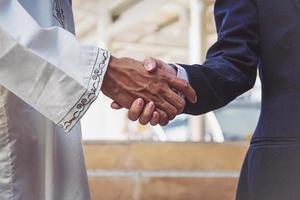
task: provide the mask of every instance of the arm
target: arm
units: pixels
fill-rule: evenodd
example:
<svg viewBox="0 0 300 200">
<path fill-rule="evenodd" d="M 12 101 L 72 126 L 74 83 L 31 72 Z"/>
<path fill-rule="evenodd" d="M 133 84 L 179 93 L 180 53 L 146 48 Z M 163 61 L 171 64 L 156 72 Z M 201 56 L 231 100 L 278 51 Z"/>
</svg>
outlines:
<svg viewBox="0 0 300 200">
<path fill-rule="evenodd" d="M 30 16 L 17 0 L 0 0 L 0 84 L 4 86 L 20 98 L 40 112 L 55 123 L 60 124 L 67 132 L 76 124 L 92 103 L 97 97 L 101 89 L 105 94 L 125 107 L 129 107 L 135 98 L 142 97 L 146 102 L 153 101 L 153 103 L 168 115 L 164 119 L 173 119 L 179 110 L 183 110 L 184 103 L 179 96 L 170 89 L 170 87 L 178 88 L 184 83 L 159 70 L 155 73 L 151 75 L 144 70 L 141 63 L 135 60 L 127 58 L 118 59 L 110 56 L 109 52 L 92 46 L 85 46 L 80 44 L 72 34 L 65 30 L 58 27 L 44 28 L 38 25 L 34 19 Z"/>
<path fill-rule="evenodd" d="M 253 0 L 217 0 L 215 6 L 215 16 L 218 36 L 218 40 L 208 51 L 206 60 L 203 65 L 181 65 L 187 72 L 191 84 L 196 91 L 198 97 L 198 101 L 195 105 L 188 101 L 184 113 L 199 115 L 221 107 L 225 105 L 241 94 L 253 87 L 256 77 L 257 67 L 259 60 L 258 56 L 259 46 L 258 23 L 258 19 L 256 6 Z"/>
<path fill-rule="evenodd" d="M 18 1 L 14 0 L 0 0 L 0 84 L 2 85 L 54 122 L 60 125 L 67 131 L 72 128 L 86 111 L 93 101 L 97 98 L 110 57 L 110 55 L 107 51 L 94 47 L 81 45 L 72 34 L 65 30 L 57 27 L 43 28 L 37 24 L 35 20 L 28 14 Z"/>
<path fill-rule="evenodd" d="M 178 76 L 183 79 L 188 81 L 196 91 L 198 99 L 196 105 L 187 99 L 184 113 L 197 115 L 205 113 L 223 106 L 230 102 L 239 95 L 252 88 L 255 82 L 257 70 L 257 66 L 259 62 L 258 54 L 259 48 L 258 19 L 256 6 L 253 0 L 216 0 L 215 7 L 215 16 L 218 36 L 218 40 L 208 51 L 206 60 L 203 65 L 183 65 L 177 66 Z M 151 110 L 143 105 L 134 103 L 128 113 L 134 113 L 134 120 L 140 118 L 140 123 L 142 117 L 142 125 L 151 122 L 156 122 L 155 117 L 153 113 L 154 109 Z M 150 72 L 156 68 L 172 69 L 172 67 L 167 65 L 161 61 L 157 60 L 152 60 L 151 69 L 147 69 Z M 115 104 L 114 108 L 118 108 Z M 152 116 L 152 120 L 149 116 Z"/>
</svg>

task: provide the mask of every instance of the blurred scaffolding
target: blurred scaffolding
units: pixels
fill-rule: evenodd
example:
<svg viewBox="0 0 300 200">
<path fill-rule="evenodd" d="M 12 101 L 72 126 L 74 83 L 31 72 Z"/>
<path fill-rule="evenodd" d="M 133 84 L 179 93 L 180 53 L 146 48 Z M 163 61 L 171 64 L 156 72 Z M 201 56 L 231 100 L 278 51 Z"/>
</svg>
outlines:
<svg viewBox="0 0 300 200">
<path fill-rule="evenodd" d="M 205 57 L 205 53 L 209 46 L 216 40 L 216 36 L 213 15 L 213 0 L 118 0 L 74 0 L 75 17 L 77 29 L 77 36 L 82 42 L 90 44 L 95 44 L 102 48 L 108 49 L 114 56 L 121 57 L 131 57 L 141 60 L 149 56 L 159 58 L 167 62 L 186 63 L 201 63 Z M 153 127 L 148 126 L 144 127 L 128 121 L 126 115 L 126 111 L 112 111 L 110 108 L 110 100 L 103 96 L 101 96 L 82 120 L 82 127 L 84 135 L 84 139 L 89 140 L 99 139 L 104 140 L 148 140 L 171 141 L 203 141 L 224 142 L 224 129 L 214 113 L 208 113 L 207 115 L 198 117 L 192 117 L 184 115 L 180 116 L 172 123 L 164 129 L 159 126 Z M 252 122 L 249 132 L 253 131 L 258 115 L 259 105 L 258 109 L 255 107 L 254 117 L 250 117 Z M 225 112 L 219 111 L 221 117 L 228 117 Z"/>
</svg>

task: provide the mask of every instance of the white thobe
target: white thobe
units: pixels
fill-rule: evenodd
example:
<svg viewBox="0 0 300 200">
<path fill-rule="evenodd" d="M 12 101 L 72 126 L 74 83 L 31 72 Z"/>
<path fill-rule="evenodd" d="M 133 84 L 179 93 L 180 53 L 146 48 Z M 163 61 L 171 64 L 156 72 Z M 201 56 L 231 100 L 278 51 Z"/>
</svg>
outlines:
<svg viewBox="0 0 300 200">
<path fill-rule="evenodd" d="M 78 121 L 98 95 L 110 56 L 108 52 L 97 47 L 81 45 L 74 36 L 74 25 L 70 0 L 0 0 L 0 200 L 14 200 L 18 199 L 31 200 L 86 200 L 90 199 L 85 165 L 83 155 L 80 127 Z"/>
</svg>

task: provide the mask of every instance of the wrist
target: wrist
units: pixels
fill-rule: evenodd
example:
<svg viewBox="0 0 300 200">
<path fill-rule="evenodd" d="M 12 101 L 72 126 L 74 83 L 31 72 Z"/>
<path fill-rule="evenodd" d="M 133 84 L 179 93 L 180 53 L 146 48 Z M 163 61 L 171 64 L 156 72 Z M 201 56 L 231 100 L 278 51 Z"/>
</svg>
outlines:
<svg viewBox="0 0 300 200">
<path fill-rule="evenodd" d="M 113 56 L 112 55 L 108 64 L 108 68 L 111 68 L 111 70 L 117 67 L 118 63 L 118 61 L 119 59 Z"/>
<path fill-rule="evenodd" d="M 172 74 L 176 76 L 177 76 L 178 72 L 178 67 L 174 64 L 170 63 L 172 64 L 168 64 L 173 68 L 173 73 Z"/>
<path fill-rule="evenodd" d="M 113 72 L 117 65 L 118 58 L 111 56 L 109 61 L 106 73 L 103 79 L 103 83 L 101 89 L 102 93 L 103 92 L 107 97 L 110 90 L 111 91 L 114 86 L 113 83 L 112 78 L 113 80 Z"/>
</svg>

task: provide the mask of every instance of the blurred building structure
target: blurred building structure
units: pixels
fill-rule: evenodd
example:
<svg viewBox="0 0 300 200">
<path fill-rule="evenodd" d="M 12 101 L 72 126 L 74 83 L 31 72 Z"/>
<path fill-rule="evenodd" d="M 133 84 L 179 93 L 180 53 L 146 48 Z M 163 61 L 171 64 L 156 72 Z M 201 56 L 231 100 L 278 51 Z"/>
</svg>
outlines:
<svg viewBox="0 0 300 200">
<path fill-rule="evenodd" d="M 150 56 L 162 59 L 167 62 L 190 63 L 201 63 L 208 47 L 216 39 L 212 10 L 213 0 L 154 0 L 98 0 L 82 1 L 78 0 L 74 2 L 76 23 L 77 23 L 77 35 L 83 42 L 95 44 L 103 48 L 109 49 L 113 55 L 122 57 L 126 56 L 142 60 L 146 57 Z M 131 133 L 135 130 L 132 125 L 125 120 L 126 116 L 124 113 L 113 113 L 109 112 L 108 101 L 104 102 L 105 97 L 102 97 L 91 110 L 83 120 L 83 132 L 88 134 L 87 139 L 96 139 L 99 132 L 97 127 L 91 124 L 97 124 L 97 116 L 105 116 L 98 120 L 104 123 L 108 127 L 102 127 L 103 136 L 109 133 L 106 139 L 126 139 L 126 135 L 121 133 Z M 193 141 L 198 141 L 203 140 L 206 129 L 205 117 L 189 117 L 186 131 L 190 134 L 189 138 Z M 163 141 L 165 137 L 160 133 L 164 132 L 159 126 L 151 130 L 158 135 L 159 140 Z M 120 122 L 118 127 L 112 127 L 111 121 L 116 121 Z M 119 133 L 119 136 L 111 136 L 111 132 Z M 145 128 L 139 127 L 137 132 L 141 132 Z M 218 140 L 223 141 L 222 135 Z M 210 126 L 214 126 L 214 123 L 210 122 Z M 217 126 L 214 130 L 218 130 Z"/>
<path fill-rule="evenodd" d="M 109 50 L 114 56 L 123 57 L 131 57 L 141 60 L 150 56 L 162 59 L 167 62 L 184 63 L 202 63 L 208 48 L 216 39 L 216 34 L 213 16 L 213 8 L 214 0 L 90 0 L 86 1 L 80 0 L 75 0 L 74 5 L 77 30 L 77 37 L 83 42 L 89 44 L 94 44 Z M 219 122 L 225 120 L 216 118 L 215 114 L 211 112 L 204 116 L 195 117 L 187 116 L 180 116 L 179 119 L 166 128 L 148 126 L 144 127 L 140 126 L 136 123 L 129 122 L 126 118 L 126 111 L 112 111 L 109 105 L 111 101 L 105 97 L 101 96 L 89 111 L 82 121 L 82 126 L 85 139 L 90 140 L 98 139 L 103 140 L 147 140 L 170 141 L 205 141 L 222 142 L 226 139 L 244 139 L 246 134 L 253 132 L 259 113 L 259 106 L 253 110 L 253 116 L 250 116 L 252 122 L 250 127 L 246 126 L 240 129 L 244 132 L 241 136 L 232 136 L 233 132 L 227 133 L 231 137 L 224 136 L 224 129 Z M 101 121 L 101 135 L 99 135 L 99 127 L 94 125 Z M 180 134 L 167 134 L 171 130 Z M 234 127 L 234 123 L 227 124 Z M 260 92 L 259 85 L 256 91 Z M 241 116 L 235 116 L 236 120 Z M 179 128 L 178 124 L 183 124 Z M 230 130 L 226 126 L 225 130 Z M 217 116 L 223 116 L 222 113 Z"/>
</svg>

